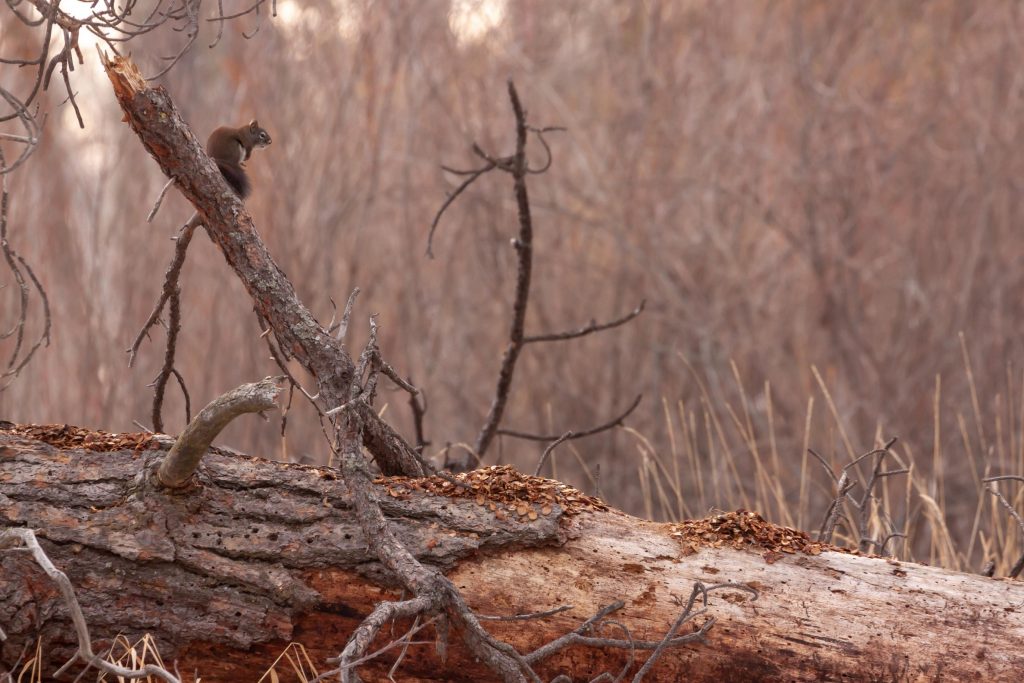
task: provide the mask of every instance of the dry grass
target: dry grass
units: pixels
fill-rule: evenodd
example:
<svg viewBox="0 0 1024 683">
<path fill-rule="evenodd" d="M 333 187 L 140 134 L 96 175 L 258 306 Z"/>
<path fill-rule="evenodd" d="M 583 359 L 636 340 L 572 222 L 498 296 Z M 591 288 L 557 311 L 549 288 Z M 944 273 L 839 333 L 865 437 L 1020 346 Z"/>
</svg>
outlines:
<svg viewBox="0 0 1024 683">
<path fill-rule="evenodd" d="M 834 483 L 805 449 L 799 458 L 779 456 L 770 383 L 764 386 L 758 406 L 753 408 L 733 363 L 738 403 L 714 403 L 703 385 L 696 406 L 662 400 L 668 446 L 660 451 L 638 430 L 625 428 L 635 445 L 637 479 L 646 518 L 674 520 L 706 516 L 711 510 L 741 508 L 755 510 L 778 524 L 817 531 L 830 501 L 836 496 Z M 998 413 L 987 416 L 979 409 L 970 416 L 956 414 L 960 432 L 949 437 L 957 443 L 944 443 L 937 427 L 929 461 L 922 464 L 910 444 L 897 444 L 885 469 L 908 468 L 908 473 L 881 479 L 874 488 L 868 523 L 869 538 L 882 539 L 894 532 L 904 536 L 892 540 L 886 549 L 898 558 L 963 571 L 979 571 L 991 561 L 997 575 L 1005 575 L 1024 550 L 1022 531 L 980 481 L 993 473 L 1024 475 L 1019 439 L 1024 425 L 1021 415 Z M 835 475 L 860 452 L 881 447 L 891 435 L 886 424 L 877 423 L 873 441 L 856 447 L 850 439 L 828 388 L 815 368 L 819 391 L 808 397 L 803 442 L 811 447 L 827 443 L 830 469 Z M 856 549 L 861 539 L 856 521 L 857 511 L 848 503 L 834 542 Z M 990 453 L 983 468 L 972 454 L 961 467 L 944 466 L 943 452 L 961 448 L 970 455 L 979 450 Z M 1024 486 L 1004 481 L 1001 491 L 1019 510 L 1024 503 Z M 862 498 L 872 462 L 864 461 L 853 471 L 861 485 L 852 491 L 853 497 Z M 1024 383 L 1015 395 L 993 397 L 992 405 L 1024 405 Z M 942 407 L 941 383 L 937 378 L 933 404 L 938 426 Z M 979 396 L 965 351 L 965 370 L 972 396 Z M 997 435 L 989 445 L 982 445 L 986 431 Z M 974 486 L 958 485 L 968 476 Z"/>
</svg>

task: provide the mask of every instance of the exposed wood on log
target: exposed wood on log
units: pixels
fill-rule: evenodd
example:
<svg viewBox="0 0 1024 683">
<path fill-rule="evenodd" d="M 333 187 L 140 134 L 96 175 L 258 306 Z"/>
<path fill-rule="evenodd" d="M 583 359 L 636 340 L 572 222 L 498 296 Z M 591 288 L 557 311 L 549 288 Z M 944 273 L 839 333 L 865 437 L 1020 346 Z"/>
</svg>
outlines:
<svg viewBox="0 0 1024 683">
<path fill-rule="evenodd" d="M 1024 668 L 1024 584 L 834 552 L 786 554 L 706 546 L 693 549 L 672 534 L 673 526 L 645 522 L 614 511 L 586 510 L 569 517 L 557 503 L 547 514 L 496 516 L 487 499 L 442 497 L 396 485 L 378 488 L 389 522 L 416 557 L 444 569 L 470 605 L 482 614 L 511 615 L 571 604 L 574 609 L 530 622 L 487 622 L 488 629 L 524 653 L 572 629 L 603 606 L 621 598 L 627 605 L 614 616 L 638 639 L 659 640 L 677 616 L 695 581 L 744 583 L 760 591 L 759 599 L 728 589 L 712 595 L 709 615 L 718 618 L 705 643 L 671 649 L 662 656 L 649 680 L 1010 680 Z M 23 436 L 0 432 L 0 525 L 35 528 L 50 558 L 72 578 L 98 650 L 118 633 L 155 635 L 166 662 L 177 659 L 183 673 L 198 669 L 205 681 L 256 680 L 288 642 L 299 641 L 320 661 L 338 654 L 353 629 L 378 601 L 400 597 L 387 588 L 388 576 L 371 552 L 351 511 L 348 492 L 333 469 L 290 465 L 216 452 L 206 455 L 197 475 L 200 485 L 180 493 L 134 494 L 142 466 L 164 455 L 163 446 L 147 435 L 94 436 L 92 447 L 120 448 L 106 452 L 54 447 Z M 42 635 L 50 672 L 57 668 L 75 645 L 58 591 L 26 554 L 0 550 L 0 622 L 7 636 L 0 652 L 0 664 L 10 667 L 25 644 Z M 400 680 L 490 681 L 491 675 L 454 643 L 442 663 L 430 646 L 414 646 L 402 665 Z M 584 681 L 602 671 L 618 671 L 626 657 L 622 651 L 573 647 L 537 666 L 548 680 L 560 672 Z M 393 652 L 359 670 L 365 680 L 384 680 Z M 403 633 L 407 622 L 385 630 L 378 644 Z"/>
</svg>

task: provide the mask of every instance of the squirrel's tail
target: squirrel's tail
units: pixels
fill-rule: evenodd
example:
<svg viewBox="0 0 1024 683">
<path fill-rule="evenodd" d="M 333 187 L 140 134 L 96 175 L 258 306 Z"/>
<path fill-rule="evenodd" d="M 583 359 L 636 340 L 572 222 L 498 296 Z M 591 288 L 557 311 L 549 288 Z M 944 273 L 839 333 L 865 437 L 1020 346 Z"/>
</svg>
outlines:
<svg viewBox="0 0 1024 683">
<path fill-rule="evenodd" d="M 241 199 L 247 198 L 251 192 L 251 184 L 246 173 L 241 167 L 230 165 L 217 161 L 217 165 L 225 179 L 235 192 Z"/>
</svg>

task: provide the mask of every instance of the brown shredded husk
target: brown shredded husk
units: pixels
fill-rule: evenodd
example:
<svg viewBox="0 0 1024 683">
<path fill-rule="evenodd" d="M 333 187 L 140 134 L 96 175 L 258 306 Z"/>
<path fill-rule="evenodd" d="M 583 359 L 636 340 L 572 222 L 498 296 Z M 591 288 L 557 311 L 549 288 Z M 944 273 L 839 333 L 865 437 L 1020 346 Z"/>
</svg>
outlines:
<svg viewBox="0 0 1024 683">
<path fill-rule="evenodd" d="M 539 515 L 549 515 L 555 506 L 559 506 L 567 517 L 586 511 L 604 511 L 610 508 L 600 499 L 587 495 L 568 485 L 554 480 L 522 474 L 509 465 L 487 467 L 465 473 L 456 474 L 452 477 L 470 488 L 464 488 L 436 475 L 422 478 L 413 478 L 398 476 L 377 478 L 374 482 L 381 485 L 394 497 L 404 497 L 414 490 L 441 496 L 472 499 L 479 505 L 488 507 L 500 520 L 510 516 L 525 521 L 533 521 Z"/>
<path fill-rule="evenodd" d="M 24 425 L 7 422 L 0 422 L 0 433 L 14 434 L 43 442 L 62 449 L 73 449 L 77 448 L 93 451 L 107 452 L 125 450 L 134 450 L 138 451 L 158 447 L 151 433 L 112 433 L 87 429 L 65 424 L 37 425 Z"/>
<path fill-rule="evenodd" d="M 831 551 L 860 555 L 858 551 L 812 540 L 806 532 L 770 523 L 756 513 L 741 509 L 734 512 L 728 512 L 701 519 L 669 524 L 670 533 L 682 546 L 684 555 L 691 555 L 706 547 L 720 548 L 727 547 L 761 551 L 767 562 L 772 563 L 784 555 L 799 552 L 810 555 L 817 555 L 824 551 Z"/>
</svg>

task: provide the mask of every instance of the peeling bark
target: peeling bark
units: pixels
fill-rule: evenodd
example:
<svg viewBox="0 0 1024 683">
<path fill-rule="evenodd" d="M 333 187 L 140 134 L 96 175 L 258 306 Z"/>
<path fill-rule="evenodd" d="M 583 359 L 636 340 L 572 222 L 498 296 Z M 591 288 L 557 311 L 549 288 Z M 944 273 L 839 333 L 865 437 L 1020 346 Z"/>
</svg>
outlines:
<svg viewBox="0 0 1024 683">
<path fill-rule="evenodd" d="M 667 650 L 647 680 L 1012 680 L 1024 667 L 1024 584 L 832 552 L 767 558 L 758 552 L 706 547 L 693 554 L 670 534 L 670 526 L 645 522 L 617 512 L 587 512 L 570 518 L 556 505 L 547 516 L 500 518 L 472 498 L 447 498 L 416 491 L 394 498 L 377 486 L 381 506 L 396 534 L 421 562 L 441 568 L 480 614 L 512 615 L 572 604 L 570 611 L 530 622 L 485 622 L 488 630 L 525 653 L 571 630 L 603 606 L 621 598 L 627 605 L 614 615 L 636 639 L 659 640 L 677 616 L 695 581 L 745 583 L 761 592 L 758 600 L 726 590 L 713 594 L 708 615 L 718 618 L 706 642 Z M 107 452 L 58 448 L 24 437 L 0 433 L 0 525 L 33 527 L 50 557 L 73 581 L 99 652 L 117 633 L 154 635 L 166 662 L 177 660 L 182 673 L 198 670 L 205 681 L 256 680 L 290 641 L 301 642 L 320 664 L 341 651 L 353 630 L 378 602 L 401 597 L 363 535 L 338 470 L 278 463 L 216 451 L 205 455 L 196 477 L 198 485 L 177 493 L 144 490 L 139 474 L 165 455 L 164 447 L 142 435 L 127 440 L 139 447 Z M 0 625 L 8 635 L 0 650 L 0 669 L 11 666 L 25 645 L 41 635 L 49 672 L 55 670 L 76 646 L 59 592 L 26 554 L 0 550 Z M 493 676 L 453 640 L 443 663 L 431 646 L 414 646 L 401 665 L 400 681 L 493 681 Z M 621 651 L 573 646 L 537 666 L 547 681 L 561 672 L 581 681 L 622 667 L 627 655 Z M 384 680 L 397 649 L 359 669 L 364 681 Z M 378 636 L 375 648 L 402 634 L 409 623 L 401 621 Z"/>
</svg>

